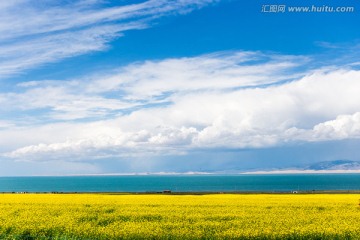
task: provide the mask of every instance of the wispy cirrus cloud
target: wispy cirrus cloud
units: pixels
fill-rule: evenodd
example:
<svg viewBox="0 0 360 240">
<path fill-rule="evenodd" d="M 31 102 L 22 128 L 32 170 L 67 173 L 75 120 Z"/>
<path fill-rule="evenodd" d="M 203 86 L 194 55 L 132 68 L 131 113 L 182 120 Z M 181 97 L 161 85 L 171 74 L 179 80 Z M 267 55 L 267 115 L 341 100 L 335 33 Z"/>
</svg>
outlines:
<svg viewBox="0 0 360 240">
<path fill-rule="evenodd" d="M 277 83 L 290 80 L 301 75 L 300 73 L 295 71 L 296 68 L 305 66 L 310 59 L 303 56 L 290 56 L 247 51 L 238 51 L 236 52 L 219 52 L 211 54 L 194 57 L 172 59 L 168 59 L 160 61 L 147 61 L 139 63 L 131 64 L 119 70 L 119 74 L 114 74 L 108 77 L 105 76 L 88 84 L 86 90 L 90 92 L 96 92 L 119 91 L 126 92 L 126 98 L 133 98 L 137 99 L 153 97 L 159 97 L 167 93 L 214 90 L 230 90 L 234 88 L 239 88 L 254 87 L 269 84 Z"/>
<path fill-rule="evenodd" d="M 101 1 L 72 1 L 68 2 L 48 1 L 37 3 L 27 0 L 18 0 L 0 4 L 0 79 L 27 69 L 66 58 L 91 52 L 105 50 L 109 42 L 118 37 L 122 36 L 125 31 L 143 29 L 151 26 L 152 21 L 165 15 L 178 14 L 185 14 L 195 9 L 200 8 L 212 2 L 211 0 L 185 1 L 145 1 L 137 4 L 109 6 Z"/>
<path fill-rule="evenodd" d="M 120 31 L 123 30 L 121 25 L 112 26 L 106 26 L 92 28 L 74 32 L 64 33 L 60 33 L 33 38 L 14 43 L 6 43 L 0 45 L 0 76 L 6 77 L 12 74 L 18 73 L 25 69 L 33 68 L 42 64 L 53 62 L 65 58 L 87 53 L 93 51 L 99 51 L 107 48 L 107 42 L 115 37 L 120 36 Z M 133 29 L 142 27 L 139 24 L 138 26 L 132 25 Z M 127 29 L 130 26 L 126 26 Z"/>
</svg>

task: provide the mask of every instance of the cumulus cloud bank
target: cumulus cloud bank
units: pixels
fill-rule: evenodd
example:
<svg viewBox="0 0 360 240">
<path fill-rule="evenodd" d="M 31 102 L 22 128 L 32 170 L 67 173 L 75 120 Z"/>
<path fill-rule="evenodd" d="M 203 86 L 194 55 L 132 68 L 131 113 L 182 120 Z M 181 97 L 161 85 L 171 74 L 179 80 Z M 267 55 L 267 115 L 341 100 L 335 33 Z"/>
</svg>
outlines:
<svg viewBox="0 0 360 240">
<path fill-rule="evenodd" d="M 238 51 L 205 55 L 189 58 L 167 59 L 159 61 L 148 61 L 131 64 L 116 70 L 111 74 L 97 74 L 78 79 L 63 81 L 35 82 L 19 84 L 16 91 L 0 95 L 0 102 L 15 101 L 11 109 L 7 109 L 8 104 L 2 104 L 3 112 L 15 111 L 25 113 L 33 111 L 43 111 L 41 123 L 29 119 L 27 123 L 17 122 L 15 118 L 6 120 L 16 125 L 0 130 L 0 143 L 3 147 L 3 157 L 30 160 L 46 160 L 67 158 L 75 160 L 147 155 L 184 154 L 195 149 L 232 148 L 237 149 L 270 147 L 299 142 L 309 142 L 360 138 L 360 96 L 357 91 L 360 87 L 360 71 L 348 65 L 335 67 L 322 66 L 312 69 L 313 58 L 301 56 L 288 56 L 258 52 Z M 38 94 L 50 91 L 45 97 Z"/>
</svg>

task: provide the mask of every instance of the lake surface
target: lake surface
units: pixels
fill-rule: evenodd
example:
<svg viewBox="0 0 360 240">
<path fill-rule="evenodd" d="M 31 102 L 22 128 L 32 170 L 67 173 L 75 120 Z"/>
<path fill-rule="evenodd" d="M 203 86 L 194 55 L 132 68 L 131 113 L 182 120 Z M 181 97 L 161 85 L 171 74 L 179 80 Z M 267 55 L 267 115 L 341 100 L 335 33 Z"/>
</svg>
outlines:
<svg viewBox="0 0 360 240">
<path fill-rule="evenodd" d="M 150 175 L 140 176 L 77 176 L 55 177 L 0 177 L 0 192 L 106 192 L 156 192 L 166 190 L 170 190 L 174 192 L 203 192 L 212 191 L 217 192 L 246 191 L 281 192 L 294 191 L 331 190 L 360 190 L 360 174 L 282 174 L 280 175 L 205 175 L 187 176 L 189 175 L 167 176 Z"/>
</svg>

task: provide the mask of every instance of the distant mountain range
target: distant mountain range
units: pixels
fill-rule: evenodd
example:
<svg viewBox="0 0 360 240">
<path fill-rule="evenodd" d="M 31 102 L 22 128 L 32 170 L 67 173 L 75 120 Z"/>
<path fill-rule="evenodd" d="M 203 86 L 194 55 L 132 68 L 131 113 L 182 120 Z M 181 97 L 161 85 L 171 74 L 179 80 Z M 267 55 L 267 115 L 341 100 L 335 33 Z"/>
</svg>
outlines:
<svg viewBox="0 0 360 240">
<path fill-rule="evenodd" d="M 319 162 L 308 166 L 303 169 L 305 170 L 350 170 L 360 170 L 360 162 L 356 161 L 346 160 L 335 160 L 333 161 L 329 161 Z"/>
<path fill-rule="evenodd" d="M 296 174 L 309 173 L 313 174 L 320 173 L 360 173 L 360 161 L 344 160 L 334 160 L 332 161 L 323 161 L 314 163 L 310 165 L 303 165 L 284 168 L 260 168 L 244 170 L 240 169 L 229 169 L 221 171 L 217 171 L 209 170 L 193 172 L 194 171 L 180 172 L 153 172 L 118 174 L 120 173 L 106 174 L 100 174 L 103 175 L 201 175 L 224 174 L 292 174 L 292 173 Z"/>
<path fill-rule="evenodd" d="M 360 173 L 360 161 L 344 160 L 335 160 L 333 161 L 325 161 L 319 162 L 309 165 L 293 167 L 282 168 L 264 169 L 256 169 L 244 172 L 240 172 L 238 173 L 253 174 L 271 174 L 294 173 Z"/>
</svg>

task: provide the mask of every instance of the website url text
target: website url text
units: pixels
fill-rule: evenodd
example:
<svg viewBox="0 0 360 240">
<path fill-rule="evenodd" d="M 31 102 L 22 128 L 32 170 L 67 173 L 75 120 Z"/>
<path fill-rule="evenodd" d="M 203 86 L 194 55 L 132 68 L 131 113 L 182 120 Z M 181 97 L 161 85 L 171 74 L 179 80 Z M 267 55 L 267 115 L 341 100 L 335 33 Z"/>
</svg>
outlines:
<svg viewBox="0 0 360 240">
<path fill-rule="evenodd" d="M 311 5 L 313 6 L 297 6 L 277 5 L 262 5 L 261 12 L 266 13 L 283 13 L 287 12 L 296 13 L 350 13 L 355 12 L 355 7 L 353 6 L 337 6 L 339 7 L 325 5 L 319 6 Z"/>
</svg>

